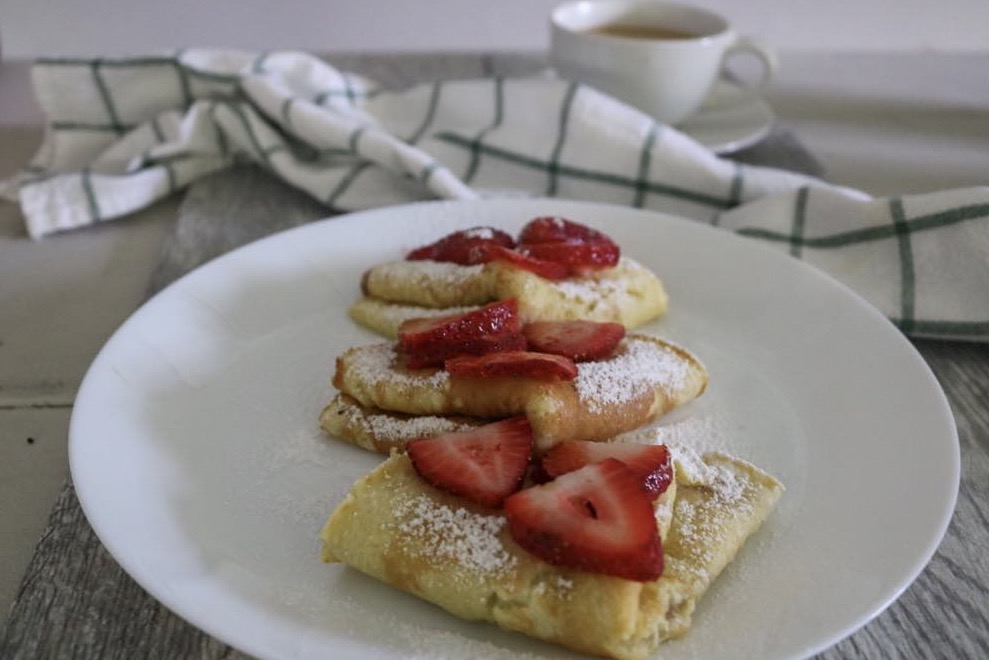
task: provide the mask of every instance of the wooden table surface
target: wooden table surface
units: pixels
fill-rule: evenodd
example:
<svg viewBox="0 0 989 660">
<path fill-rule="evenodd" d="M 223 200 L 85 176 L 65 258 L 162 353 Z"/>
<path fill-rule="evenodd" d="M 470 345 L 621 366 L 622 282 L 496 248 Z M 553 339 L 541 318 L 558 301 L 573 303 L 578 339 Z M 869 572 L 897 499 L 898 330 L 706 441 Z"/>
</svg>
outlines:
<svg viewBox="0 0 989 660">
<path fill-rule="evenodd" d="M 989 658 L 989 551 L 989 371 L 989 345 L 925 341 L 913 342 L 944 388 L 956 419 L 961 448 L 962 478 L 956 511 L 944 541 L 926 569 L 895 603 L 866 626 L 820 656 L 827 658 L 880 657 L 917 658 Z M 61 491 L 36 549 L 8 618 L 0 629 L 0 658 L 70 657 L 91 658 L 196 657 L 241 657 L 240 653 L 215 640 L 170 613 L 133 582 L 107 554 L 86 521 L 69 483 Z M 441 78 L 516 74 L 538 70 L 543 60 L 533 55 L 436 54 L 405 57 L 390 55 L 339 56 L 333 62 L 342 68 L 357 71 L 394 86 Z M 149 294 L 183 271 L 165 263 L 147 289 Z M 738 157 L 772 162 L 773 153 L 756 149 Z M 813 149 L 799 165 L 812 172 L 817 165 Z M 781 136 L 802 138 L 798 130 Z M 792 149 L 784 166 L 794 164 Z M 217 245 L 216 253 L 235 245 Z M 242 236 L 235 243 L 254 237 Z"/>
</svg>

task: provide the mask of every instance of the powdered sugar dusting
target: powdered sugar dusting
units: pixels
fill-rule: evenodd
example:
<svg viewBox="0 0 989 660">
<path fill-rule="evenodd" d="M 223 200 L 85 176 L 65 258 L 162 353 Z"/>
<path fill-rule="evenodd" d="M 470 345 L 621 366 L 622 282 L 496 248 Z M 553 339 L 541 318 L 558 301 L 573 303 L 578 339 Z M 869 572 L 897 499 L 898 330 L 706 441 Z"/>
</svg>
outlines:
<svg viewBox="0 0 989 660">
<path fill-rule="evenodd" d="M 464 234 L 467 238 L 487 240 L 492 240 L 496 238 L 495 230 L 491 227 L 487 226 L 479 226 L 464 230 Z"/>
<path fill-rule="evenodd" d="M 566 592 L 570 591 L 573 587 L 573 581 L 569 578 L 562 576 L 556 576 L 555 583 L 558 591 Z"/>
<path fill-rule="evenodd" d="M 634 296 L 634 290 L 629 290 L 629 282 L 628 273 L 646 269 L 637 262 L 623 255 L 615 268 L 600 271 L 584 277 L 570 278 L 553 283 L 554 288 L 563 296 L 564 300 L 575 302 L 594 308 L 605 303 L 609 307 L 622 307 L 622 300 Z"/>
<path fill-rule="evenodd" d="M 554 285 L 563 296 L 565 300 L 583 303 L 592 303 L 606 301 L 613 305 L 617 303 L 618 299 L 628 295 L 626 283 L 620 279 L 597 279 L 588 278 L 584 279 L 569 279 L 558 282 Z"/>
<path fill-rule="evenodd" d="M 726 506 L 734 506 L 744 495 L 746 482 L 741 475 L 731 468 L 731 464 L 708 462 L 694 449 L 680 445 L 672 445 L 670 448 L 676 463 L 678 483 L 684 483 L 690 485 L 700 485 L 710 489 L 718 501 Z"/>
<path fill-rule="evenodd" d="M 702 456 L 692 449 L 684 446 L 670 446 L 675 462 L 677 484 L 687 486 L 706 488 L 707 496 L 704 500 L 696 501 L 678 497 L 675 502 L 675 517 L 681 548 L 689 555 L 689 559 L 681 565 L 681 569 L 688 569 L 698 579 L 706 583 L 713 579 L 712 570 L 720 570 L 717 552 L 728 543 L 736 525 L 734 520 L 751 516 L 753 507 L 751 489 L 755 487 L 748 475 L 737 467 L 741 463 L 718 460 L 720 455 L 712 454 Z"/>
<path fill-rule="evenodd" d="M 400 387 L 415 388 L 436 388 L 445 385 L 449 379 L 448 373 L 442 369 L 431 372 L 403 372 L 392 368 L 398 358 L 394 343 L 381 343 L 363 347 L 350 354 L 349 363 L 352 377 L 365 384 L 369 388 L 375 388 L 385 383 Z"/>
<path fill-rule="evenodd" d="M 676 421 L 650 425 L 624 433 L 616 437 L 617 441 L 645 444 L 685 445 L 701 453 L 708 451 L 728 451 L 733 440 L 725 430 L 725 423 L 717 413 L 709 412 L 705 414 L 695 414 Z"/>
<path fill-rule="evenodd" d="M 395 513 L 403 521 L 398 528 L 405 536 L 407 549 L 439 560 L 449 561 L 472 573 L 489 573 L 498 574 L 510 570 L 516 563 L 516 559 L 506 551 L 498 535 L 505 525 L 505 518 L 499 515 L 485 515 L 473 512 L 461 507 L 452 507 L 438 503 L 423 495 L 416 495 L 400 504 Z"/>
<path fill-rule="evenodd" d="M 324 468 L 333 467 L 334 463 L 332 452 L 327 451 L 326 438 L 318 427 L 301 427 L 293 433 L 287 433 L 283 436 L 265 445 L 265 454 L 263 464 L 269 474 L 285 469 L 308 463 Z"/>
<path fill-rule="evenodd" d="M 370 435 L 380 440 L 391 441 L 409 440 L 426 437 L 430 437 L 445 433 L 470 430 L 473 426 L 469 424 L 459 423 L 447 418 L 436 416 L 415 416 L 407 418 L 401 418 L 386 414 L 368 414 L 360 421 Z"/>
<path fill-rule="evenodd" d="M 679 355 L 669 348 L 644 338 L 630 337 L 625 340 L 619 353 L 608 360 L 579 363 L 575 384 L 579 397 L 592 413 L 630 401 L 658 388 L 670 393 L 684 386 L 691 366 Z"/>
</svg>

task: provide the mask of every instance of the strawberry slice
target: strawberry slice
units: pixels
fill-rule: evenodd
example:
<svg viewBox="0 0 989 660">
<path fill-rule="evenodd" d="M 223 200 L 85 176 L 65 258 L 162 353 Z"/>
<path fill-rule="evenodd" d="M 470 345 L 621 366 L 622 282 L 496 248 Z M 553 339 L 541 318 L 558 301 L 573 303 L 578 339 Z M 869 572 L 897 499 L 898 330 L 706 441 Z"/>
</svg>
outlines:
<svg viewBox="0 0 989 660">
<path fill-rule="evenodd" d="M 615 459 L 607 459 L 561 476 L 549 483 L 520 491 L 506 498 L 504 508 L 510 535 L 520 546 L 550 564 L 639 581 L 651 581 L 659 578 L 663 570 L 663 553 L 653 507 L 638 478 L 621 462 Z"/>
<path fill-rule="evenodd" d="M 485 425 L 465 432 L 457 432 L 411 441 L 406 448 L 416 472 L 434 487 L 486 506 L 497 507 L 511 494 L 520 488 L 532 454 L 533 436 L 531 427 L 526 417 L 520 416 Z"/>
<path fill-rule="evenodd" d="M 522 333 L 526 338 L 529 350 L 565 356 L 578 362 L 583 361 L 597 360 L 610 355 L 625 336 L 626 330 L 622 324 L 610 322 L 597 322 L 585 320 L 574 320 L 570 321 L 541 321 L 529 323 L 522 328 Z"/>
<path fill-rule="evenodd" d="M 406 260 L 430 260 L 456 263 L 462 265 L 473 265 L 487 262 L 485 248 L 489 246 L 499 246 L 510 249 L 515 246 L 514 239 L 504 231 L 491 227 L 475 227 L 470 229 L 454 232 L 433 243 L 412 250 L 407 256 Z"/>
<path fill-rule="evenodd" d="M 571 239 L 561 242 L 526 244 L 519 247 L 518 251 L 525 256 L 539 260 L 548 261 L 564 265 L 571 274 L 579 274 L 585 270 L 609 268 L 617 265 L 620 259 L 620 249 L 617 244 L 609 240 L 578 240 Z"/>
<path fill-rule="evenodd" d="M 398 350 L 404 355 L 408 368 L 420 368 L 432 366 L 442 366 L 445 360 L 460 355 L 476 355 L 505 350 L 522 350 L 525 346 L 525 341 L 521 334 L 517 299 L 506 299 L 463 314 L 434 318 L 406 320 L 398 328 Z"/>
<path fill-rule="evenodd" d="M 570 274 L 570 269 L 567 265 L 553 261 L 538 258 L 498 245 L 489 245 L 481 248 L 485 254 L 485 262 L 498 260 L 506 262 L 516 267 L 533 273 L 547 279 L 554 281 L 564 279 Z"/>
<path fill-rule="evenodd" d="M 480 337 L 466 341 L 450 342 L 412 352 L 403 353 L 406 368 L 413 369 L 443 367 L 447 360 L 462 356 L 477 356 L 510 351 L 521 351 L 526 349 L 526 341 L 522 333 L 514 333 L 506 332 L 501 334 Z"/>
<path fill-rule="evenodd" d="M 520 233 L 518 244 L 528 245 L 546 243 L 560 242 L 574 239 L 580 241 L 591 241 L 600 240 L 611 241 L 611 239 L 601 232 L 587 226 L 559 216 L 543 216 L 534 219 L 525 225 Z"/>
<path fill-rule="evenodd" d="M 455 338 L 468 338 L 500 332 L 518 332 L 521 327 L 518 310 L 518 301 L 513 297 L 488 304 L 478 309 L 460 314 L 431 318 L 406 319 L 398 328 L 398 340 L 405 346 L 415 346 L 421 343 L 430 344 L 444 339 Z"/>
<path fill-rule="evenodd" d="M 668 487 L 672 480 L 673 468 L 670 453 L 665 445 L 648 445 L 629 443 L 607 443 L 584 441 L 566 441 L 553 447 L 541 458 L 540 473 L 550 479 L 578 470 L 586 466 L 609 459 L 617 459 L 627 466 L 636 476 L 652 500 L 659 497 Z"/>
<path fill-rule="evenodd" d="M 573 361 L 566 357 L 527 351 L 506 351 L 477 356 L 463 356 L 446 360 L 445 367 L 451 376 L 477 378 L 510 377 L 518 377 L 549 381 L 562 381 L 573 380 L 577 375 L 577 368 Z"/>
</svg>

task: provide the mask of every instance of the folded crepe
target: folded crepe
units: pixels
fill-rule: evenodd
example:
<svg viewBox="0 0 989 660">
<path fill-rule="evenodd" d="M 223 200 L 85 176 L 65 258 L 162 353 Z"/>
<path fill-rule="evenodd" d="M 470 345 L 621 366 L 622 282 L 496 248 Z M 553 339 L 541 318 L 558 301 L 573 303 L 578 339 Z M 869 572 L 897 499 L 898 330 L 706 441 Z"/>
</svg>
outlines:
<svg viewBox="0 0 989 660">
<path fill-rule="evenodd" d="M 665 569 L 658 581 L 642 582 L 554 566 L 521 549 L 509 536 L 504 516 L 497 510 L 475 505 L 462 498 L 435 489 L 418 476 L 406 454 L 396 453 L 359 481 L 331 515 L 321 532 L 323 561 L 342 562 L 384 582 L 437 605 L 462 619 L 492 622 L 504 628 L 581 651 L 624 659 L 639 659 L 655 651 L 661 642 L 687 634 L 696 603 L 753 532 L 763 524 L 783 490 L 780 482 L 751 464 L 717 452 L 699 456 L 686 448 L 674 447 L 675 485 L 656 508 L 661 532 L 665 531 Z"/>
</svg>

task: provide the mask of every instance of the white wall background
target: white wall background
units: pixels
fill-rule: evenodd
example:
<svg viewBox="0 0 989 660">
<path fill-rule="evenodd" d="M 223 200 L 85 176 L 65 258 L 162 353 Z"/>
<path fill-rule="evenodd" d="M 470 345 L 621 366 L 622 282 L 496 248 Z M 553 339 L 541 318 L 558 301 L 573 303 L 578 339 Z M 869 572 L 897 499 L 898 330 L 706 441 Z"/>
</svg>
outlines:
<svg viewBox="0 0 989 660">
<path fill-rule="evenodd" d="M 41 55 L 111 55 L 142 54 L 192 46 L 223 46 L 262 50 L 293 48 L 315 51 L 478 50 L 543 50 L 547 45 L 546 15 L 556 0 L 0 0 L 0 41 L 5 58 L 29 58 Z M 989 51 L 989 0 L 694 0 L 697 4 L 718 10 L 733 20 L 741 31 L 761 37 L 786 50 L 898 50 Z"/>
</svg>

